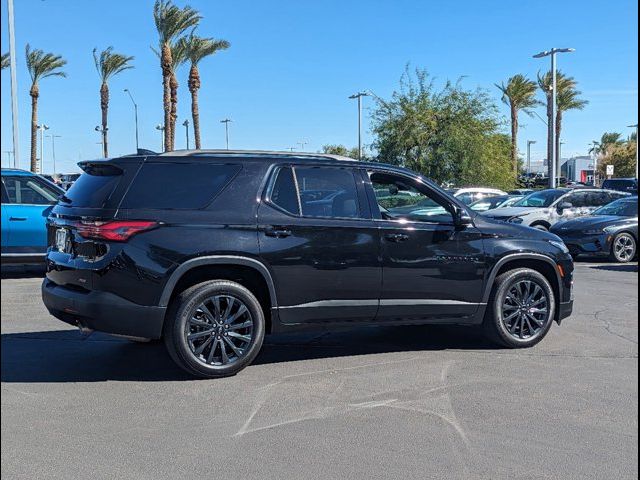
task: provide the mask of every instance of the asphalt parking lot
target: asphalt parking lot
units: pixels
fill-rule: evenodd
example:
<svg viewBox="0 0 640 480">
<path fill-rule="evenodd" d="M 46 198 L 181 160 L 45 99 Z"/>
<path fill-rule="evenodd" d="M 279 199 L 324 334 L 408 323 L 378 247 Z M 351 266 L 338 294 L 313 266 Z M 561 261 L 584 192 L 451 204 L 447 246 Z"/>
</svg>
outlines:
<svg viewBox="0 0 640 480">
<path fill-rule="evenodd" d="M 234 377 L 220 380 L 191 380 L 172 364 L 161 344 L 138 344 L 100 334 L 84 337 L 47 314 L 39 298 L 40 272 L 13 270 L 2 275 L 2 372 L 2 478 L 272 478 L 313 479 L 400 478 L 529 478 L 638 478 L 638 266 L 582 262 L 577 264 L 575 313 L 534 349 L 517 351 L 494 349 L 469 329 L 434 327 L 373 328 L 342 332 L 267 337 L 265 348 L 253 365 Z"/>
</svg>

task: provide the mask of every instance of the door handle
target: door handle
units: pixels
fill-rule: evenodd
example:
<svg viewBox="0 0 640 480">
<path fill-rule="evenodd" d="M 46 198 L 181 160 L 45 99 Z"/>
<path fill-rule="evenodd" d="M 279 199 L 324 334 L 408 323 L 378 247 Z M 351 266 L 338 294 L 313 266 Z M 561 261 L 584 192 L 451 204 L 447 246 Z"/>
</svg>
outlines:
<svg viewBox="0 0 640 480">
<path fill-rule="evenodd" d="M 25 217 L 14 217 L 12 216 L 8 219 L 11 221 L 25 221 L 28 219 Z"/>
<path fill-rule="evenodd" d="M 291 230 L 287 229 L 283 227 L 270 227 L 266 229 L 265 230 L 265 235 L 270 237 L 279 238 L 285 238 L 291 236 L 292 234 Z"/>
<path fill-rule="evenodd" d="M 395 233 L 391 234 L 387 234 L 385 235 L 385 239 L 389 241 L 399 243 L 399 242 L 403 242 L 409 239 L 409 236 L 405 234 L 399 233 Z"/>
</svg>

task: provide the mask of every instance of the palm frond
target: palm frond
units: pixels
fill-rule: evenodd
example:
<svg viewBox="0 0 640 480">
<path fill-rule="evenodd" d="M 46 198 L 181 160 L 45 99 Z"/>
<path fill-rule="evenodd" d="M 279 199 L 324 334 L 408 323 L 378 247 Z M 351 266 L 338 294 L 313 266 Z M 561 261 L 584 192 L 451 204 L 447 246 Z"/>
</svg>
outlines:
<svg viewBox="0 0 640 480">
<path fill-rule="evenodd" d="M 7 51 L 7 53 L 2 54 L 1 59 L 1 68 L 2 70 L 9 67 L 10 65 L 10 55 Z"/>
<path fill-rule="evenodd" d="M 230 43 L 225 40 L 219 40 L 212 38 L 205 38 L 197 36 L 192 32 L 189 36 L 181 38 L 178 43 L 180 43 L 185 51 L 188 59 L 192 64 L 196 65 L 205 57 L 213 55 L 219 51 L 228 49 L 230 47 Z"/>
<path fill-rule="evenodd" d="M 26 59 L 27 67 L 33 83 L 37 83 L 40 79 L 53 76 L 66 77 L 66 73 L 60 69 L 68 62 L 60 56 L 52 53 L 45 53 L 43 50 L 37 49 L 32 50 L 28 43 L 25 48 Z"/>
<path fill-rule="evenodd" d="M 111 77 L 120 73 L 125 70 L 135 68 L 129 63 L 135 58 L 132 56 L 127 56 L 113 52 L 113 47 L 110 46 L 98 54 L 98 49 L 94 48 L 93 52 L 94 62 L 97 70 L 103 82 L 107 82 Z"/>
<path fill-rule="evenodd" d="M 161 45 L 171 42 L 188 29 L 197 25 L 202 18 L 198 11 L 188 6 L 181 8 L 176 6 L 169 0 L 156 0 L 154 7 L 153 13 L 155 25 L 158 32 Z"/>
<path fill-rule="evenodd" d="M 519 110 L 527 110 L 540 104 L 535 98 L 536 88 L 536 83 L 521 74 L 517 74 L 507 80 L 507 83 L 497 84 L 495 85 L 502 93 L 502 101 L 507 104 L 514 107 Z"/>
</svg>

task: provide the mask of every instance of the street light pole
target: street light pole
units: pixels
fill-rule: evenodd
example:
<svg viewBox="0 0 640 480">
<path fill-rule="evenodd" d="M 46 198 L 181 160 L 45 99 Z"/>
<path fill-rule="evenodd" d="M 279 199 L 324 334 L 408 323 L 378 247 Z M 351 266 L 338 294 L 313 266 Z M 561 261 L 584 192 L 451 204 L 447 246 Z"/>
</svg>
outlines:
<svg viewBox="0 0 640 480">
<path fill-rule="evenodd" d="M 309 143 L 309 142 L 305 140 L 302 140 L 296 143 L 301 146 L 300 150 L 303 151 L 304 151 L 304 149 L 305 145 Z"/>
<path fill-rule="evenodd" d="M 636 181 L 638 178 L 638 125 L 637 123 L 634 125 L 629 125 L 628 128 L 635 128 L 636 132 L 636 168 L 635 173 Z"/>
<path fill-rule="evenodd" d="M 52 148 L 53 171 L 52 173 L 56 173 L 56 166 L 55 145 L 55 138 L 61 138 L 61 136 L 52 134 L 51 135 L 47 135 L 47 137 L 51 138 Z"/>
<path fill-rule="evenodd" d="M 537 143 L 537 142 L 532 140 L 528 140 L 527 143 L 527 172 L 530 177 L 531 171 L 531 145 Z"/>
<path fill-rule="evenodd" d="M 362 117 L 362 97 L 369 96 L 369 92 L 359 92 L 348 97 L 350 99 L 357 99 L 358 117 L 358 160 L 362 160 Z"/>
<path fill-rule="evenodd" d="M 233 121 L 227 118 L 226 118 L 220 121 L 220 123 L 225 123 L 225 133 L 226 145 L 226 149 L 229 150 L 229 122 L 232 122 Z"/>
<path fill-rule="evenodd" d="M 533 58 L 542 58 L 547 56 L 551 56 L 552 90 L 551 126 L 550 130 L 551 144 L 551 159 L 548 160 L 551 162 L 551 170 L 552 174 L 549 183 L 550 188 L 556 188 L 557 172 L 558 164 L 557 166 L 556 135 L 556 122 L 557 100 L 557 76 L 556 53 L 568 53 L 576 51 L 572 48 L 553 48 L 549 51 L 543 51 L 533 56 Z"/>
<path fill-rule="evenodd" d="M 42 125 L 37 125 L 37 127 L 40 131 L 40 157 L 39 168 L 36 169 L 40 171 L 35 173 L 43 173 L 44 160 L 43 156 L 44 146 L 44 140 L 43 142 L 44 135 L 44 131 L 49 129 L 49 127 L 45 124 L 40 124 Z"/>
<path fill-rule="evenodd" d="M 129 89 L 124 89 L 124 92 L 126 92 L 130 98 L 134 106 L 135 124 L 135 128 L 136 150 L 136 154 L 139 149 L 139 143 L 138 122 L 138 111 L 137 104 L 134 99 Z"/>
<path fill-rule="evenodd" d="M 165 127 L 161 124 L 157 124 L 155 128 L 160 132 L 161 136 L 161 150 L 163 153 L 165 149 L 164 138 L 164 131 Z"/>
<path fill-rule="evenodd" d="M 600 144 L 599 142 L 595 141 L 592 142 L 593 147 L 592 152 L 593 150 L 594 158 L 594 166 L 593 181 L 594 187 L 597 187 L 598 162 L 598 155 L 597 148 Z"/>
<path fill-rule="evenodd" d="M 186 136 L 186 147 L 188 151 L 189 149 L 189 121 L 187 118 L 183 123 L 182 125 L 185 126 Z"/>
<path fill-rule="evenodd" d="M 7 11 L 8 15 L 8 23 L 9 43 L 10 65 L 11 93 L 12 127 L 13 146 L 14 158 L 14 167 L 18 169 L 20 156 L 19 151 L 18 114 L 17 87 L 15 40 L 14 13 L 13 0 L 7 0 L 8 7 Z"/>
<path fill-rule="evenodd" d="M 100 126 L 95 126 L 95 131 L 100 133 L 103 150 L 103 153 L 102 153 L 105 158 L 107 158 L 106 152 L 105 137 L 105 132 L 108 131 L 108 127 L 104 128 Z"/>
</svg>

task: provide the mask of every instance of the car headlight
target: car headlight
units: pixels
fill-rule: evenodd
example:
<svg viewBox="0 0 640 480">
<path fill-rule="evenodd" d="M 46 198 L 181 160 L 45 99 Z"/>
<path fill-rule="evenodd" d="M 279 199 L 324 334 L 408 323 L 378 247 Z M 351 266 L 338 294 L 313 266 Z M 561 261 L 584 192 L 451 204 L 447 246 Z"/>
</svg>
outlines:
<svg viewBox="0 0 640 480">
<path fill-rule="evenodd" d="M 603 232 L 610 234 L 615 233 L 616 229 L 616 227 L 612 226 L 608 226 L 603 229 Z"/>
<path fill-rule="evenodd" d="M 583 234 L 588 235 L 599 235 L 603 233 L 603 230 L 601 229 L 591 229 L 583 231 Z M 606 232 L 606 229 L 605 230 Z"/>
<path fill-rule="evenodd" d="M 522 224 L 523 223 L 523 219 L 521 216 L 518 216 L 508 219 L 508 223 L 518 224 Z"/>
<path fill-rule="evenodd" d="M 554 246 L 561 250 L 564 253 L 569 253 L 569 250 L 566 245 L 562 242 L 558 242 L 553 240 L 549 240 L 549 243 Z"/>
</svg>

